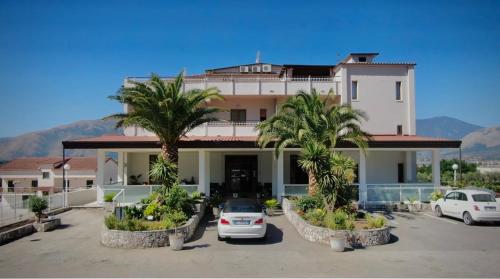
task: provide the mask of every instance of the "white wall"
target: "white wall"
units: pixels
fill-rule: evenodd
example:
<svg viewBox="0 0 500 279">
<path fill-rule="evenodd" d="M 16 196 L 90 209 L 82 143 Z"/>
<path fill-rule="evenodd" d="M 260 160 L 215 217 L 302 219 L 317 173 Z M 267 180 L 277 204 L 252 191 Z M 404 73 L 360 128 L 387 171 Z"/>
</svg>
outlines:
<svg viewBox="0 0 500 279">
<path fill-rule="evenodd" d="M 104 166 L 104 182 L 107 183 L 116 183 L 118 178 L 118 164 L 114 160 L 110 159 L 108 160 L 107 160 Z"/>
<path fill-rule="evenodd" d="M 405 163 L 405 153 L 401 151 L 368 151 L 366 158 L 366 178 L 368 184 L 385 183 L 398 183 L 398 163 Z"/>
<path fill-rule="evenodd" d="M 198 158 L 199 156 L 198 151 L 190 151 L 188 152 L 179 152 L 178 171 L 180 180 L 186 179 L 186 180 L 190 181 L 193 176 L 195 180 L 195 184 L 199 184 L 199 165 Z"/>
</svg>

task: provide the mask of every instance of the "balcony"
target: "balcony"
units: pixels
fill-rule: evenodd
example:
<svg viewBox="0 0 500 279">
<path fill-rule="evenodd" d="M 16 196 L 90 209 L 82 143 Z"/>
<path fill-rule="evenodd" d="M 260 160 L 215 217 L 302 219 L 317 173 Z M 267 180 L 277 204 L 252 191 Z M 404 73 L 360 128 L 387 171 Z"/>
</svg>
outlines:
<svg viewBox="0 0 500 279">
<path fill-rule="evenodd" d="M 258 132 L 256 129 L 256 125 L 260 122 L 258 121 L 235 122 L 225 121 L 218 121 L 216 122 L 206 123 L 202 125 L 195 128 L 188 133 L 187 132 L 187 136 L 258 136 Z"/>
<path fill-rule="evenodd" d="M 271 77 L 267 78 L 251 77 L 215 77 L 195 78 L 185 77 L 183 87 L 184 91 L 195 89 L 204 89 L 212 87 L 217 87 L 222 95 L 238 95 L 242 96 L 255 95 L 271 96 L 294 95 L 300 90 L 310 92 L 313 87 L 322 94 L 327 94 L 330 90 L 334 91 L 336 95 L 341 95 L 340 77 L 295 77 L 291 78 L 283 77 Z M 131 81 L 142 82 L 147 81 L 147 78 L 128 78 L 127 81 Z M 174 79 L 171 77 L 165 77 L 164 80 L 169 81 Z"/>
</svg>

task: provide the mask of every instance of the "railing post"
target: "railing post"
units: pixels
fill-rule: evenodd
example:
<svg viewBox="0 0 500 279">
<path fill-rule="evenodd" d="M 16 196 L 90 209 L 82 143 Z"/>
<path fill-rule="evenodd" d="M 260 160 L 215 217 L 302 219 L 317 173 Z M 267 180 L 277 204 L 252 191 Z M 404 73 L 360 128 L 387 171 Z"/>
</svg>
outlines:
<svg viewBox="0 0 500 279">
<path fill-rule="evenodd" d="M 402 184 L 399 184 L 400 194 L 400 203 L 403 202 L 402 197 Z"/>
<path fill-rule="evenodd" d="M 150 196 L 152 193 L 152 189 L 153 185 L 150 185 Z"/>
<path fill-rule="evenodd" d="M 285 72 L 284 81 L 284 95 L 287 95 L 287 83 L 288 81 L 286 73 Z"/>
<path fill-rule="evenodd" d="M 422 201 L 421 194 L 421 187 L 418 187 L 417 185 L 418 192 L 418 196 L 420 203 Z"/>
</svg>

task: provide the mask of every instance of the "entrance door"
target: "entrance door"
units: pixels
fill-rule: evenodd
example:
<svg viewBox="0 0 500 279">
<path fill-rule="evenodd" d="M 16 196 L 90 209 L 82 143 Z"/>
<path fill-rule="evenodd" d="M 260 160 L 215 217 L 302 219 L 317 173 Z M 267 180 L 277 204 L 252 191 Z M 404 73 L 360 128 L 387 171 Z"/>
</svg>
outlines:
<svg viewBox="0 0 500 279">
<path fill-rule="evenodd" d="M 226 194 L 230 195 L 233 193 L 238 193 L 240 197 L 251 197 L 250 193 L 255 193 L 257 189 L 257 155 L 225 155 L 225 168 Z"/>
</svg>

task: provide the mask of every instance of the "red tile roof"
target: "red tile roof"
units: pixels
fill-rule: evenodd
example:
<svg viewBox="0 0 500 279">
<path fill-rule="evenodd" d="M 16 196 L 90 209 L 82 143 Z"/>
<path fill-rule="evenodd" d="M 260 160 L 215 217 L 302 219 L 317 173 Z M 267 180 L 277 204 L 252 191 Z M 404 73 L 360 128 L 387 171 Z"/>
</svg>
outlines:
<svg viewBox="0 0 500 279">
<path fill-rule="evenodd" d="M 0 166 L 0 171 L 30 170 L 38 170 L 42 167 L 48 167 L 55 170 L 60 170 L 63 165 L 63 161 L 62 157 L 27 157 L 23 158 L 19 158 L 11 161 Z M 71 170 L 96 170 L 97 166 L 96 157 L 70 157 L 66 158 L 66 162 L 71 166 Z"/>
</svg>

